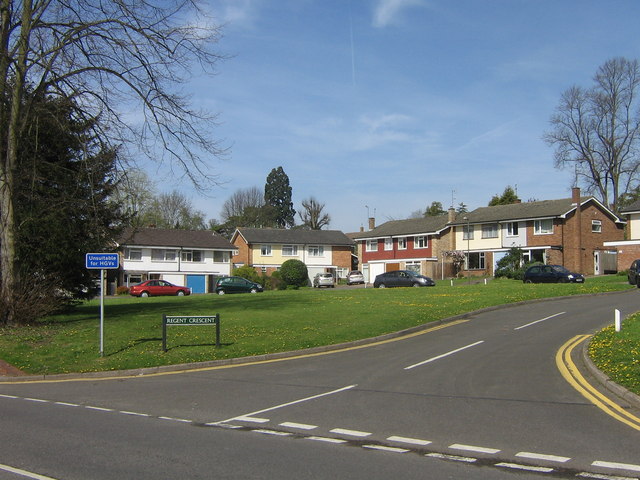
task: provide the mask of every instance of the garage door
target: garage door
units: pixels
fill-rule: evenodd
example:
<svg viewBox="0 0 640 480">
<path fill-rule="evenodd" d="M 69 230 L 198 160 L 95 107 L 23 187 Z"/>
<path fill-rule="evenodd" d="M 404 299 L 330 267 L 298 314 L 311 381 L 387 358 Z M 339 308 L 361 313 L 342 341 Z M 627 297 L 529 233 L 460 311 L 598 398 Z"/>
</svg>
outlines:
<svg viewBox="0 0 640 480">
<path fill-rule="evenodd" d="M 206 278 L 205 275 L 187 275 L 187 287 L 191 288 L 192 293 L 205 293 Z"/>
<path fill-rule="evenodd" d="M 369 266 L 370 275 L 369 276 L 369 280 L 372 284 L 375 279 L 376 276 L 385 272 L 385 264 L 381 263 L 370 263 Z"/>
</svg>

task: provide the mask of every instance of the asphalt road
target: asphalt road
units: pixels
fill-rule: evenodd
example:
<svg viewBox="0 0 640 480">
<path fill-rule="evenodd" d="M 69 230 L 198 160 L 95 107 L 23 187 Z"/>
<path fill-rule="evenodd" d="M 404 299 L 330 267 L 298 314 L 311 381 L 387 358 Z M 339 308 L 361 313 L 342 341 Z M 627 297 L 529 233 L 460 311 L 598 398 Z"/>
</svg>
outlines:
<svg viewBox="0 0 640 480">
<path fill-rule="evenodd" d="M 438 478 L 506 479 L 511 478 L 640 478 L 640 429 L 617 420 L 589 401 L 561 376 L 555 355 L 568 340 L 613 322 L 615 307 L 625 315 L 640 310 L 640 290 L 623 293 L 552 300 L 479 313 L 463 320 L 440 324 L 418 334 L 365 347 L 256 364 L 125 378 L 22 383 L 0 382 L 0 479 L 51 478 L 58 480 L 114 479 L 207 478 Z M 640 412 L 626 404 L 625 412 L 640 418 Z"/>
</svg>

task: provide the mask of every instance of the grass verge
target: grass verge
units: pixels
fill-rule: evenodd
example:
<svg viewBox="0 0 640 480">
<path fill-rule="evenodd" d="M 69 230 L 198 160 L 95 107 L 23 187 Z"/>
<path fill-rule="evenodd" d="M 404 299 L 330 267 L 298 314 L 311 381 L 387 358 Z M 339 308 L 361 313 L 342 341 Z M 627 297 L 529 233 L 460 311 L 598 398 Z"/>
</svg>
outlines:
<svg viewBox="0 0 640 480">
<path fill-rule="evenodd" d="M 436 287 L 395 289 L 303 289 L 296 291 L 271 291 L 253 295 L 195 295 L 187 297 L 162 297 L 152 298 L 112 297 L 105 299 L 104 357 L 99 356 L 99 300 L 87 302 L 68 314 L 55 316 L 30 327 L 0 329 L 0 357 L 29 374 L 48 374 L 128 369 L 232 358 L 295 350 L 368 338 L 435 321 L 486 307 L 540 298 L 631 289 L 623 276 L 604 276 L 590 279 L 584 285 L 568 284 L 525 285 L 521 282 L 503 279 L 477 284 L 440 282 Z M 212 326 L 182 326 L 168 327 L 168 352 L 162 352 L 162 315 L 211 315 L 216 313 L 221 315 L 222 348 L 215 348 L 215 332 Z"/>
<path fill-rule="evenodd" d="M 616 332 L 613 325 L 602 330 L 593 337 L 589 345 L 589 355 L 597 367 L 616 383 L 639 395 L 640 395 L 640 313 L 636 313 L 624 321 L 620 332 Z"/>
</svg>

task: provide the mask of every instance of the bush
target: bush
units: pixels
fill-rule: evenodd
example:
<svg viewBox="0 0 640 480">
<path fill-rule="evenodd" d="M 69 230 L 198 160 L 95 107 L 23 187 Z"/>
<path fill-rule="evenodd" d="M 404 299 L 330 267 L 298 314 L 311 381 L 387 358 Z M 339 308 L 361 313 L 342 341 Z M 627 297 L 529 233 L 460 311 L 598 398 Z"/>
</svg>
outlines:
<svg viewBox="0 0 640 480">
<path fill-rule="evenodd" d="M 128 295 L 129 293 L 129 288 L 125 286 L 118 286 L 116 289 L 116 294 L 119 295 Z"/>
<path fill-rule="evenodd" d="M 295 288 L 303 286 L 307 286 L 309 282 L 308 277 L 308 271 L 306 266 L 301 260 L 291 259 L 284 262 L 279 270 L 280 276 L 287 288 L 290 286 Z"/>
<path fill-rule="evenodd" d="M 261 277 L 253 267 L 246 265 L 238 268 L 233 269 L 232 275 L 242 277 L 248 280 L 252 281 L 256 283 L 261 283 L 262 279 Z"/>
<path fill-rule="evenodd" d="M 512 247 L 505 256 L 497 262 L 494 274 L 495 278 L 504 277 L 518 280 L 522 280 L 524 273 L 525 267 L 522 265 L 523 253 L 521 249 L 517 247 Z"/>
</svg>

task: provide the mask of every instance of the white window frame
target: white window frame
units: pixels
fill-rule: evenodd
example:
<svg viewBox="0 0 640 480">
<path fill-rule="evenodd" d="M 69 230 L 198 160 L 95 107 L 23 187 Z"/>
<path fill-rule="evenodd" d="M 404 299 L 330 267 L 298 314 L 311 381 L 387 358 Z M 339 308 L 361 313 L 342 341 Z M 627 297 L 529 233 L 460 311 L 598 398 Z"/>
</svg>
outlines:
<svg viewBox="0 0 640 480">
<path fill-rule="evenodd" d="M 483 239 L 498 238 L 499 235 L 498 230 L 498 224 L 496 223 L 492 223 L 490 224 L 483 224 L 482 227 L 482 232 L 481 236 Z"/>
<path fill-rule="evenodd" d="M 418 236 L 414 237 L 414 248 L 417 249 L 421 249 L 428 248 L 429 244 L 429 240 L 428 236 L 424 235 L 420 236 Z"/>
<path fill-rule="evenodd" d="M 308 255 L 311 257 L 320 257 L 324 256 L 324 246 L 320 245 L 312 245 L 308 246 Z"/>
<path fill-rule="evenodd" d="M 393 238 L 389 237 L 384 239 L 384 249 L 385 251 L 389 251 L 393 250 Z"/>
<path fill-rule="evenodd" d="M 534 235 L 544 235 L 553 234 L 553 219 L 543 219 L 539 220 L 534 220 Z M 550 223 L 550 229 L 544 224 Z"/>
<path fill-rule="evenodd" d="M 592 220 L 592 224 L 591 229 L 592 233 L 602 233 L 602 224 L 601 220 Z"/>
<path fill-rule="evenodd" d="M 465 252 L 465 270 L 482 270 L 486 269 L 486 259 L 485 252 Z M 472 269 L 469 268 L 470 263 L 469 261 L 471 255 L 478 256 L 478 267 L 475 267 Z"/>
<path fill-rule="evenodd" d="M 474 229 L 475 231 L 474 225 L 464 225 L 463 228 L 463 240 L 473 240 L 474 238 Z"/>
<path fill-rule="evenodd" d="M 177 257 L 176 250 L 172 249 L 152 249 L 151 254 L 151 260 L 155 262 L 175 262 Z"/>
<path fill-rule="evenodd" d="M 271 245 L 267 245 L 263 244 L 260 249 L 261 253 L 261 256 L 272 256 L 272 249 Z"/>
<path fill-rule="evenodd" d="M 366 251 L 369 252 L 377 252 L 378 250 L 378 243 L 377 239 L 372 239 L 374 240 L 367 240 L 366 243 Z"/>
<path fill-rule="evenodd" d="M 519 234 L 519 223 L 517 222 L 511 222 L 507 223 L 507 236 L 510 237 L 517 237 Z"/>
<path fill-rule="evenodd" d="M 406 250 L 407 248 L 407 237 L 399 237 L 398 240 L 398 250 Z"/>
<path fill-rule="evenodd" d="M 282 245 L 282 254 L 283 256 L 292 257 L 297 257 L 298 255 L 298 246 L 296 245 Z"/>
<path fill-rule="evenodd" d="M 415 273 L 420 274 L 421 272 L 421 262 L 419 261 L 406 261 L 405 264 L 405 269 L 408 270 L 414 271 Z"/>
<path fill-rule="evenodd" d="M 201 250 L 181 250 L 181 262 L 198 263 L 204 263 L 204 252 Z"/>
<path fill-rule="evenodd" d="M 126 260 L 133 261 L 142 261 L 142 249 L 140 248 L 125 248 L 124 253 L 124 257 Z"/>
<path fill-rule="evenodd" d="M 230 257 L 229 252 L 225 251 L 214 250 L 213 255 L 213 259 L 214 263 L 229 263 L 230 261 Z"/>
</svg>

